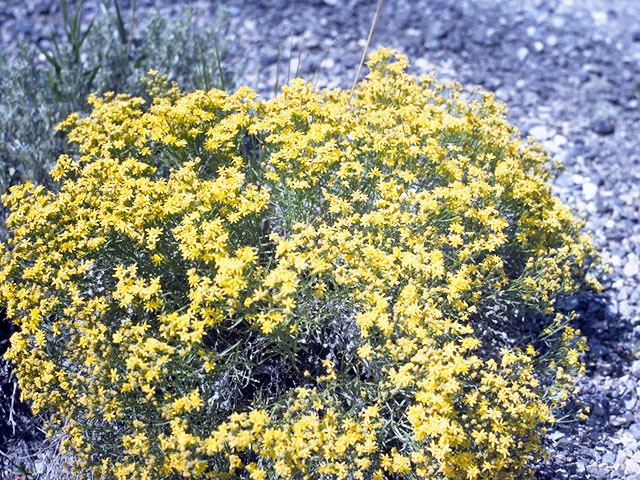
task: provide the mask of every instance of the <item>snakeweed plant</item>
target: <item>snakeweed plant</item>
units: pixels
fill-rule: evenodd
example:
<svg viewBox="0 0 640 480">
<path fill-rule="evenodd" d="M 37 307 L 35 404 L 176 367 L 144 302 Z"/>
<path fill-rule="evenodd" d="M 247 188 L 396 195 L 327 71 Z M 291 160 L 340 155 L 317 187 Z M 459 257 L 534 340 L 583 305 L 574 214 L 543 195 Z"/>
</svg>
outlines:
<svg viewBox="0 0 640 480">
<path fill-rule="evenodd" d="M 598 257 L 581 225 L 550 190 L 550 156 L 537 144 L 523 142 L 492 95 L 407 74 L 407 58 L 384 48 L 368 59 L 369 75 L 350 91 L 318 89 L 296 78 L 277 97 L 263 102 L 246 86 L 230 94 L 215 88 L 187 93 L 153 73 L 148 80 L 148 99 L 110 93 L 91 97 L 89 115 L 73 114 L 59 125 L 73 145 L 51 172 L 57 188 L 22 184 L 5 196 L 11 237 L 0 253 L 0 298 L 18 327 L 7 356 L 14 363 L 24 397 L 32 401 L 34 411 L 52 411 L 50 429 L 65 432 L 64 448 L 74 457 L 78 474 L 99 479 L 419 479 L 532 479 L 531 464 L 542 455 L 544 431 L 571 396 L 585 342 L 556 304 L 588 283 L 597 288 Z"/>
</svg>

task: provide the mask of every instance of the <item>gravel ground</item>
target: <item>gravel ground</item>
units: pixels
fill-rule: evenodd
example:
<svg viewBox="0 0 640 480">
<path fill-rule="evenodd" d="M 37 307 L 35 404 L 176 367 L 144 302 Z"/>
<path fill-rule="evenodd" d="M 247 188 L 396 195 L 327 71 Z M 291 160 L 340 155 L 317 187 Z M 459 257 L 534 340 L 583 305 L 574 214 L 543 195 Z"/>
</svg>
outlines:
<svg viewBox="0 0 640 480">
<path fill-rule="evenodd" d="M 582 314 L 582 328 L 589 341 L 586 376 L 582 380 L 582 401 L 593 410 L 587 422 L 557 425 L 549 437 L 550 460 L 539 467 L 538 479 L 617 479 L 640 480 L 640 140 L 640 0 L 385 0 L 371 47 L 392 46 L 409 56 L 414 73 L 435 72 L 440 80 L 457 80 L 468 86 L 482 85 L 510 105 L 509 119 L 525 134 L 536 138 L 567 166 L 555 183 L 556 192 L 584 217 L 598 247 L 614 269 L 601 295 L 578 300 L 576 306 Z M 230 61 L 241 69 L 241 80 L 266 95 L 272 95 L 280 60 L 280 85 L 297 73 L 321 86 L 351 86 L 375 8 L 375 0 L 282 0 L 207 2 L 139 1 L 137 17 L 143 17 L 141 10 L 156 10 L 171 16 L 190 3 L 202 23 L 212 18 L 217 5 L 224 4 L 229 14 L 225 37 L 231 49 Z M 49 0 L 0 0 L 0 45 L 13 53 L 16 40 L 39 41 L 58 30 L 56 2 Z M 86 2 L 86 17 L 97 7 L 90 1 Z M 128 12 L 127 1 L 120 4 Z"/>
</svg>

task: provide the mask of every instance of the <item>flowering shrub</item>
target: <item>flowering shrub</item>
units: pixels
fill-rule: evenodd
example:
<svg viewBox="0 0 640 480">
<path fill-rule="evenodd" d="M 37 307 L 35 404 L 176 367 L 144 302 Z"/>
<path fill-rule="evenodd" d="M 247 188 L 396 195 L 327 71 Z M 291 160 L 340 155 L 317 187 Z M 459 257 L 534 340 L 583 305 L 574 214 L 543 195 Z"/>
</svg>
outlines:
<svg viewBox="0 0 640 480">
<path fill-rule="evenodd" d="M 189 9 L 175 18 L 167 19 L 159 13 L 146 17 L 130 12 L 138 24 L 134 30 L 125 32 L 117 1 L 104 1 L 95 13 L 94 19 L 85 26 L 82 21 L 83 2 L 76 2 L 75 14 L 66 11 L 66 1 L 60 0 L 63 17 L 58 19 L 66 36 L 55 41 L 49 40 L 50 48 L 41 51 L 28 44 L 22 45 L 13 59 L 0 50 L 0 193 L 5 193 L 10 186 L 22 182 L 49 183 L 48 173 L 58 155 L 66 149 L 64 139 L 55 132 L 55 125 L 73 111 L 86 111 L 86 98 L 89 93 L 110 91 L 134 93 L 143 93 L 139 78 L 150 68 L 158 68 L 189 90 L 218 86 L 223 89 L 234 82 L 234 73 L 228 68 L 225 60 L 228 47 L 225 42 L 217 40 L 223 19 L 223 11 L 219 8 L 212 26 L 204 30 L 196 28 L 195 16 Z M 0 239 L 6 239 L 4 228 L 5 212 L 0 209 Z"/>
<path fill-rule="evenodd" d="M 579 223 L 550 191 L 549 156 L 535 144 L 523 143 L 490 94 L 472 93 L 406 74 L 407 58 L 384 49 L 371 56 L 368 77 L 353 91 L 320 91 L 296 79 L 275 99 L 260 102 L 248 87 L 229 95 L 216 89 L 185 94 L 156 76 L 149 81 L 151 102 L 123 95 L 89 98 L 93 110 L 88 117 L 71 116 L 60 126 L 77 146 L 77 154 L 61 156 L 51 175 L 60 182 L 55 192 L 29 184 L 13 187 L 4 200 L 12 212 L 7 222 L 13 234 L 0 261 L 1 299 L 19 328 L 8 353 L 34 411 L 53 410 L 53 423 L 63 429 L 80 470 L 101 478 L 383 479 L 387 478 L 508 479 L 530 475 L 529 465 L 542 454 L 541 438 L 555 411 L 566 403 L 584 343 L 556 302 L 579 289 L 595 254 Z"/>
</svg>

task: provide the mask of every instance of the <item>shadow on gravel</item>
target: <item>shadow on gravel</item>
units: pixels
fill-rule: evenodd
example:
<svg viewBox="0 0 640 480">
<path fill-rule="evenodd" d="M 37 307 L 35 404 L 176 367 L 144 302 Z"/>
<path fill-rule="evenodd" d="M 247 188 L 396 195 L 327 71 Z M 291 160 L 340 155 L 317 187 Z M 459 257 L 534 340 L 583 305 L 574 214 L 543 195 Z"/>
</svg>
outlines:
<svg viewBox="0 0 640 480">
<path fill-rule="evenodd" d="M 6 317 L 5 309 L 0 309 L 0 479 L 12 479 L 14 474 L 24 466 L 23 461 L 29 445 L 36 441 L 42 441 L 44 437 L 34 423 L 34 418 L 29 406 L 19 400 L 20 394 L 11 364 L 2 358 L 9 346 L 9 340 L 15 328 Z"/>
<path fill-rule="evenodd" d="M 581 480 L 585 478 L 608 479 L 608 473 L 600 467 L 603 463 L 611 465 L 616 458 L 607 457 L 606 439 L 619 429 L 633 421 L 630 411 L 637 401 L 635 389 L 618 380 L 627 373 L 633 354 L 629 347 L 634 328 L 628 319 L 624 319 L 615 311 L 607 294 L 590 292 L 569 301 L 566 308 L 577 312 L 580 316 L 575 323 L 587 340 L 589 349 L 585 356 L 586 373 L 579 383 L 581 390 L 577 402 L 568 408 L 588 407 L 590 411 L 587 421 L 560 423 L 552 430 L 545 442 L 552 459 L 539 465 L 536 475 L 537 480 Z"/>
</svg>

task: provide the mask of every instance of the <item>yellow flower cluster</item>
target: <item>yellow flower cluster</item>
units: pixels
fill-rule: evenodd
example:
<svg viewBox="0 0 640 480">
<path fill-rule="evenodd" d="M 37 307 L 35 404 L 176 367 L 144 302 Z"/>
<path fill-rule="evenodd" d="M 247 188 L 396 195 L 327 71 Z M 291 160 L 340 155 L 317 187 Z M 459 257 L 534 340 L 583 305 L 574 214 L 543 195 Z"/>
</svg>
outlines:
<svg viewBox="0 0 640 480">
<path fill-rule="evenodd" d="M 10 211 L 11 241 L 0 249 L 0 299 L 19 329 L 6 356 L 14 362 L 24 398 L 32 400 L 34 411 L 51 411 L 81 472 L 105 479 L 215 478 L 220 479 L 511 479 L 527 477 L 531 463 L 543 453 L 541 435 L 570 394 L 584 344 L 569 317 L 558 313 L 557 300 L 576 292 L 597 257 L 580 225 L 550 190 L 550 156 L 536 145 L 523 142 L 491 95 L 408 75 L 406 58 L 384 48 L 369 58 L 370 75 L 353 91 L 319 91 L 297 78 L 272 100 L 259 101 L 248 87 L 229 94 L 216 90 L 184 93 L 157 77 L 151 80 L 151 101 L 115 94 L 89 98 L 94 111 L 84 119 L 74 114 L 61 124 L 78 151 L 61 156 L 51 175 L 60 183 L 54 192 L 28 184 L 13 188 L 3 199 Z"/>
</svg>

